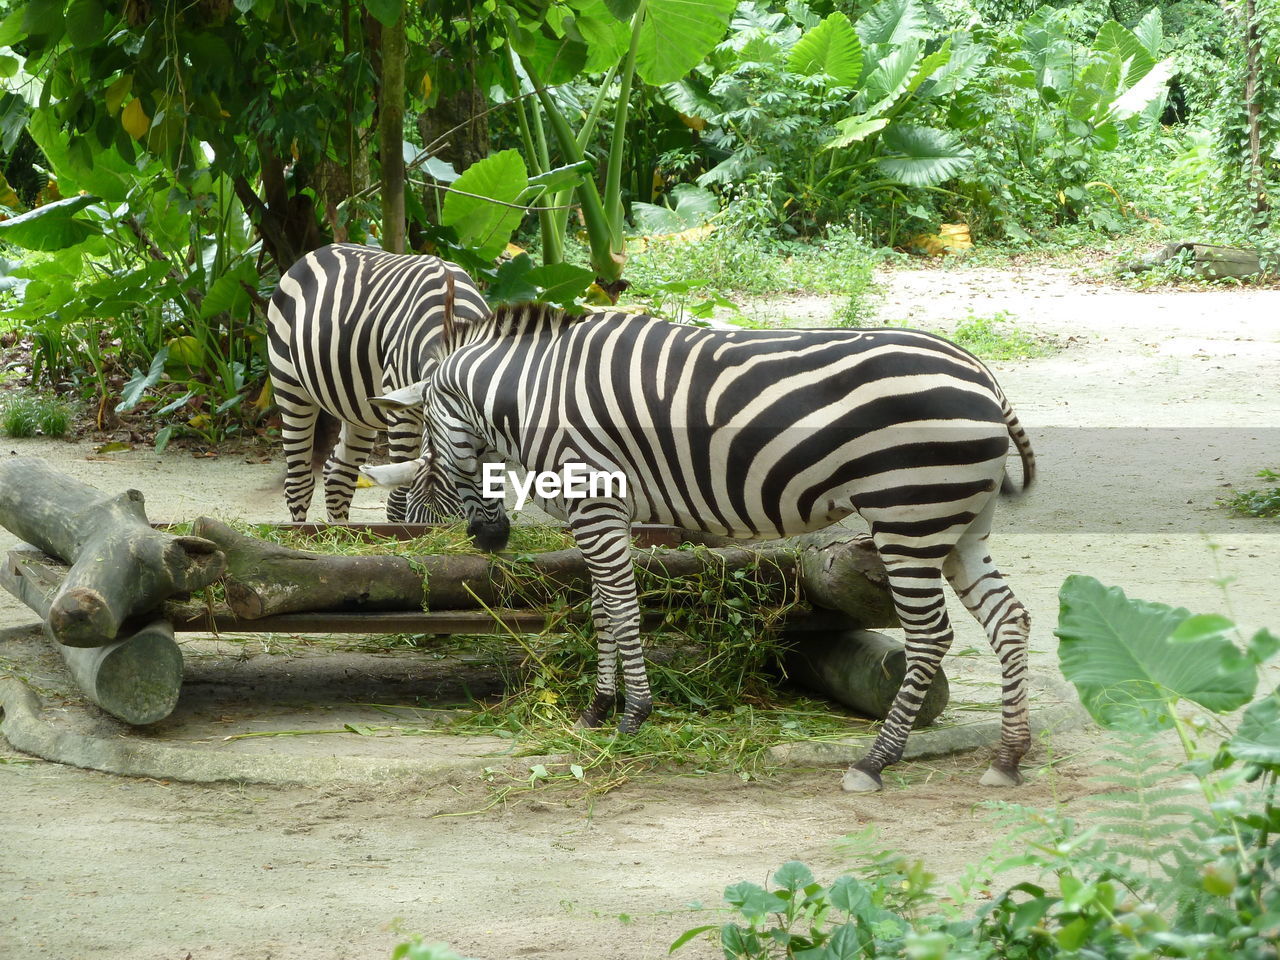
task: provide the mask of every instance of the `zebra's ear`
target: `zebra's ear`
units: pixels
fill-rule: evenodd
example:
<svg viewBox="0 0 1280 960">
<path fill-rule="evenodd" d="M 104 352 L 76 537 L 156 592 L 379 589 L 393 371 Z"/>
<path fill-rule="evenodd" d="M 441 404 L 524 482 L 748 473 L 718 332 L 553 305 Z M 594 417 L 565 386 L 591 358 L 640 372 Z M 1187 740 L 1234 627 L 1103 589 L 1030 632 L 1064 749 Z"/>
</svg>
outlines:
<svg viewBox="0 0 1280 960">
<path fill-rule="evenodd" d="M 380 465 L 373 465 L 363 464 L 359 469 L 360 473 L 381 486 L 396 487 L 410 484 L 424 465 L 428 462 L 425 458 L 419 458 L 414 460 Z"/>
<path fill-rule="evenodd" d="M 383 395 L 369 398 L 370 403 L 375 407 L 386 410 L 420 409 L 424 406 L 426 394 L 430 381 L 422 380 Z"/>
</svg>

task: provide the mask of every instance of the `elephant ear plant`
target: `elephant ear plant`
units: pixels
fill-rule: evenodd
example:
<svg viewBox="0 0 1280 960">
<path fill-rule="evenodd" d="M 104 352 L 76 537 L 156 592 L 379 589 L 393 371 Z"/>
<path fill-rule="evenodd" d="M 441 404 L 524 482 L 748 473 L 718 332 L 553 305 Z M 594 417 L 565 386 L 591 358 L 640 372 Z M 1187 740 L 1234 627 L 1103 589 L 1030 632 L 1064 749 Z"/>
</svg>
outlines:
<svg viewBox="0 0 1280 960">
<path fill-rule="evenodd" d="M 1280 639 L 1264 628 L 1246 637 L 1233 621 L 1219 614 L 1191 615 L 1186 610 L 1127 598 L 1118 587 L 1106 587 L 1088 576 L 1068 577 L 1060 592 L 1059 650 L 1062 672 L 1077 688 L 1088 713 L 1104 728 L 1141 734 L 1173 729 L 1185 753 L 1184 770 L 1194 776 L 1208 806 L 1207 832 L 1190 835 L 1175 860 L 1164 863 L 1165 877 L 1151 877 L 1148 892 L 1172 901 L 1172 915 L 1163 918 L 1151 911 L 1131 923 L 1120 922 L 1118 904 L 1107 907 L 1103 878 L 1074 878 L 1062 884 L 1063 896 L 1056 909 L 1073 900 L 1071 916 L 1064 915 L 1062 946 L 1126 944 L 1124 956 L 1191 955 L 1210 957 L 1273 956 L 1280 933 L 1280 846 L 1270 842 L 1280 827 L 1275 785 L 1280 774 L 1280 687 L 1258 694 L 1259 666 L 1280 648 Z M 1215 747 L 1200 746 L 1207 733 L 1220 739 Z M 1245 707 L 1233 729 L 1224 719 Z M 1197 706 L 1206 712 L 1189 721 Z M 1188 952 L 1162 953 L 1155 947 Z"/>
</svg>

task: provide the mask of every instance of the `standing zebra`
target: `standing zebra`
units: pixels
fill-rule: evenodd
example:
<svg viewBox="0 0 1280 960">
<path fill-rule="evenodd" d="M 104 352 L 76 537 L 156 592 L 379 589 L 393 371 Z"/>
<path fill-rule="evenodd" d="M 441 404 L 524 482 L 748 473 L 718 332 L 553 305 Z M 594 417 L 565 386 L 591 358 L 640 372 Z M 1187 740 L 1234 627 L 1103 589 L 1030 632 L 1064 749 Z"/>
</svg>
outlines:
<svg viewBox="0 0 1280 960">
<path fill-rule="evenodd" d="M 392 461 L 410 461 L 418 457 L 423 433 L 419 411 L 380 411 L 368 398 L 422 381 L 429 375 L 446 313 L 465 321 L 486 317 L 489 309 L 472 281 L 460 267 L 433 256 L 405 256 L 351 244 L 333 244 L 307 254 L 284 273 L 268 307 L 270 377 L 282 417 L 282 432 L 287 468 L 285 494 L 293 521 L 305 520 L 315 482 L 313 464 L 316 460 L 317 420 L 326 415 L 341 422 L 341 432 L 323 471 L 327 514 L 334 521 L 346 520 L 359 467 L 369 456 L 377 431 L 386 429 Z M 459 511 L 451 487 L 427 491 L 428 476 L 424 470 L 412 488 L 394 490 L 388 504 L 388 519 L 427 522 Z"/>
<path fill-rule="evenodd" d="M 651 699 L 639 638 L 639 611 L 629 547 L 631 521 L 657 522 L 734 537 L 778 537 L 820 529 L 857 511 L 870 525 L 906 637 L 907 667 L 902 685 L 872 748 L 844 777 L 845 790 L 880 790 L 882 767 L 899 760 L 918 709 L 953 636 L 941 587 L 944 577 L 985 629 L 1003 667 L 1003 720 L 1000 746 L 982 783 L 1007 786 L 1021 781 L 1018 764 L 1029 745 L 1026 681 L 1027 616 L 987 554 L 987 537 L 1011 439 L 1021 458 L 1024 490 L 1034 477 L 1033 451 L 1010 406 L 988 369 L 966 351 L 935 335 L 904 330 L 711 331 L 613 312 L 574 318 L 539 304 L 504 309 L 461 333 L 425 388 L 382 398 L 384 405 L 428 403 L 427 421 L 443 472 L 455 480 L 473 536 L 483 549 L 500 549 L 507 542 L 508 522 L 502 501 L 481 497 L 482 461 L 510 458 L 530 470 L 566 473 L 568 463 L 627 477 L 626 494 L 537 500 L 549 512 L 567 519 L 591 573 L 599 668 L 594 698 L 581 718 L 583 726 L 598 726 L 615 703 L 617 659 L 621 658 L 626 700 L 619 731 L 634 731 L 650 713 Z"/>
</svg>

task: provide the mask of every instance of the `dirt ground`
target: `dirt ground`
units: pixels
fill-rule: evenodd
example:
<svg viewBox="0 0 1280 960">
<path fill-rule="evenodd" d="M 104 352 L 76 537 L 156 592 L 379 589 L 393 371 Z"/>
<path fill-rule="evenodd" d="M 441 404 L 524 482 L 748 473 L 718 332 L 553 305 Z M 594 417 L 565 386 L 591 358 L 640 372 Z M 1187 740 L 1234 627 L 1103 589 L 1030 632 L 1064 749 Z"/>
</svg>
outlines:
<svg viewBox="0 0 1280 960">
<path fill-rule="evenodd" d="M 556 789 L 518 794 L 500 803 L 480 776 L 443 784 L 398 782 L 376 787 L 199 786 L 116 777 L 27 759 L 0 742 L 0 957 L 114 960 L 338 960 L 388 957 L 404 931 L 447 942 L 468 958 L 660 958 L 679 932 L 719 918 L 685 909 L 693 901 L 716 906 L 727 883 L 760 881 L 787 859 L 803 859 L 826 881 L 856 866 L 836 841 L 873 823 L 881 840 L 950 882 L 991 852 L 1003 834 L 983 802 L 994 798 L 1077 809 L 1098 789 L 1088 778 L 1108 743 L 1098 732 L 1076 730 L 1037 745 L 1022 789 L 995 794 L 976 785 L 988 759 L 983 751 L 938 762 L 903 764 L 880 796 L 842 794 L 839 769 L 781 769 L 760 781 L 671 773 L 639 779 L 588 802 Z M 900 271 L 884 275 L 882 318 L 945 331 L 968 316 L 1008 312 L 1024 329 L 1067 341 L 1067 348 L 1044 359 L 992 364 L 1038 449 L 1041 481 L 1028 497 L 1001 507 L 992 552 L 1033 615 L 1033 677 L 1056 677 L 1056 593 L 1066 575 L 1085 572 L 1141 598 L 1228 613 L 1247 626 L 1280 626 L 1275 580 L 1280 564 L 1280 527 L 1273 521 L 1233 519 L 1213 503 L 1232 487 L 1256 486 L 1255 471 L 1280 463 L 1280 292 L 1238 290 L 1136 293 L 1048 267 Z M 212 460 L 140 450 L 96 456 L 91 444 L 4 440 L 0 453 L 37 454 L 103 490 L 142 489 L 153 519 L 185 519 L 206 512 L 261 520 L 283 518 L 276 466 L 228 454 Z M 798 298 L 773 309 L 818 318 L 831 304 Z M 957 608 L 958 648 L 980 645 L 979 629 Z M 31 622 L 30 613 L 4 597 L 0 628 Z M 379 518 L 377 491 L 360 491 L 354 519 Z M 710 942 L 685 947 L 681 957 L 718 957 Z"/>
</svg>

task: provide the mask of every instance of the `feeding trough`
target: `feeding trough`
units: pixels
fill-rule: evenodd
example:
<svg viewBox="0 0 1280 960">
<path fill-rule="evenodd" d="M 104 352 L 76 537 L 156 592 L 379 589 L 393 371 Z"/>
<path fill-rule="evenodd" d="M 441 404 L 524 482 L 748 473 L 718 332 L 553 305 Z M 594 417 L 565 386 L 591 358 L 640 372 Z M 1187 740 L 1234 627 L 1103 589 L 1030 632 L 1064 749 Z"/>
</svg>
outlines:
<svg viewBox="0 0 1280 960">
<path fill-rule="evenodd" d="M 586 564 L 574 548 L 510 558 L 472 554 L 409 556 L 333 555 L 290 548 L 249 536 L 218 520 L 200 517 L 187 537 L 148 524 L 140 492 L 109 496 L 57 472 L 37 458 L 16 458 L 0 463 L 0 523 L 31 546 L 10 551 L 0 572 L 0 584 L 38 613 L 84 695 L 108 713 L 132 725 L 151 723 L 167 717 L 178 701 L 183 672 L 176 633 L 417 634 L 421 635 L 540 633 L 548 626 L 548 604 L 584 601 L 590 593 Z M 873 630 L 897 625 L 879 557 L 867 537 L 839 528 L 785 540 L 746 544 L 706 539 L 694 547 L 672 548 L 688 539 L 681 530 L 640 526 L 634 556 L 638 571 L 675 579 L 749 568 L 769 599 L 801 598 L 782 626 L 790 651 L 785 668 L 806 685 L 865 714 L 882 719 L 902 679 L 902 646 Z M 946 679 L 939 673 L 921 715 L 927 724 L 947 703 Z M 363 527 L 375 533 L 418 534 L 410 525 L 371 524 Z M 219 583 L 223 599 L 192 601 L 191 593 Z M 646 608 L 646 628 L 660 627 L 667 610 Z"/>
</svg>

